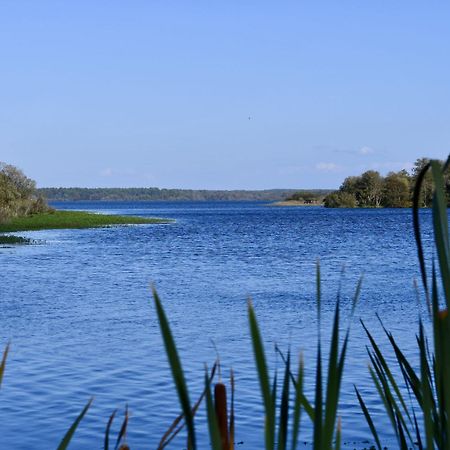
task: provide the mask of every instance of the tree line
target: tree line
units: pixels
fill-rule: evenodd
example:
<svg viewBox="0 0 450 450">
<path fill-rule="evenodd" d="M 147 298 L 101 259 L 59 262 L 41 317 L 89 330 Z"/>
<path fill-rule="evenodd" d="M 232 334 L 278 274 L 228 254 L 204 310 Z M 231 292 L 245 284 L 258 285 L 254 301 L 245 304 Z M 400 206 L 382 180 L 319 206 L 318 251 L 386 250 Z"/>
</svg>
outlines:
<svg viewBox="0 0 450 450">
<path fill-rule="evenodd" d="M 385 177 L 381 176 L 379 172 L 372 170 L 367 171 L 359 176 L 350 176 L 345 179 L 338 190 L 327 195 L 324 200 L 324 206 L 332 208 L 351 208 L 358 207 L 371 208 L 384 207 L 397 208 L 410 207 L 412 203 L 413 190 L 417 178 L 421 170 L 430 160 L 426 158 L 419 158 L 415 162 L 411 172 L 404 170 L 397 172 L 390 172 Z M 430 207 L 432 202 L 433 182 L 429 171 L 425 177 L 422 187 L 420 202 L 422 207 Z M 450 200 L 450 171 L 447 170 L 444 176 L 445 180 L 447 196 Z"/>
<path fill-rule="evenodd" d="M 0 223 L 6 222 L 12 218 L 26 216 L 51 210 L 42 196 L 36 192 L 36 183 L 25 175 L 22 171 L 15 166 L 0 162 Z"/>
<path fill-rule="evenodd" d="M 70 188 L 60 187 L 58 188 L 45 188 L 37 189 L 39 193 L 50 201 L 83 201 L 87 200 L 104 201 L 273 201 L 282 200 L 289 196 L 293 195 L 297 190 L 293 189 L 244 190 L 201 190 L 179 189 L 161 189 L 156 187 L 142 188 L 82 188 L 76 187 Z M 324 194 L 322 196 L 330 191 L 317 190 L 313 192 Z"/>
</svg>

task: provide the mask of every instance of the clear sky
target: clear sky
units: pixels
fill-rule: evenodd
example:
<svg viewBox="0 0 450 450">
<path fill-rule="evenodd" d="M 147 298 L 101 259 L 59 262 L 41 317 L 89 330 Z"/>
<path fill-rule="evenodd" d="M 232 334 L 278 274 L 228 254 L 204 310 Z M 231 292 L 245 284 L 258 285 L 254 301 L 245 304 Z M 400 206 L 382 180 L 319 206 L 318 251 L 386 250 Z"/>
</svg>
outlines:
<svg viewBox="0 0 450 450">
<path fill-rule="evenodd" d="M 370 169 L 385 172 L 409 167 L 420 156 L 445 158 L 450 150 L 450 3 L 446 1 L 319 1 L 240 1 L 62 0 L 0 0 L 0 159 L 20 167 L 41 186 L 144 186 L 223 189 L 304 188 L 337 188 L 344 177 Z"/>
</svg>

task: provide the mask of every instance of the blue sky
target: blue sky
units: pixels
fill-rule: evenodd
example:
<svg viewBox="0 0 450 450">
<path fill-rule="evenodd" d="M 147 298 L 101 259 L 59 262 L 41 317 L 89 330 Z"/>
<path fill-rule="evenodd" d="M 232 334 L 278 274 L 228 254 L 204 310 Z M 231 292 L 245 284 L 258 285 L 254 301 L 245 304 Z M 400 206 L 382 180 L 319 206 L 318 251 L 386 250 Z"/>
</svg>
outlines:
<svg viewBox="0 0 450 450">
<path fill-rule="evenodd" d="M 146 186 L 219 189 L 308 188 L 336 188 L 345 177 L 371 168 L 383 172 L 409 167 L 420 156 L 445 158 L 450 148 L 450 3 L 442 1 L 332 1 L 184 1 L 92 0 L 88 1 L 0 0 L 0 159 L 19 166 L 41 186 Z"/>
</svg>

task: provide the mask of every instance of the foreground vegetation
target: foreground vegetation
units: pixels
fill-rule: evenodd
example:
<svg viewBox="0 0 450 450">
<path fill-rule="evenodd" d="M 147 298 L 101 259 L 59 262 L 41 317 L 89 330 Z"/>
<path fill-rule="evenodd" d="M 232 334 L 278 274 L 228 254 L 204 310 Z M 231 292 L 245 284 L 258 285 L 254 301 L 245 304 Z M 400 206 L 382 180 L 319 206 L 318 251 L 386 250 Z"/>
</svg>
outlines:
<svg viewBox="0 0 450 450">
<path fill-rule="evenodd" d="M 428 167 L 430 161 L 426 158 L 421 158 L 416 161 L 411 173 L 404 170 L 388 173 L 386 177 L 382 177 L 379 172 L 372 170 L 366 171 L 362 175 L 347 177 L 338 190 L 327 195 L 324 199 L 324 206 L 332 208 L 340 207 L 345 208 L 363 207 L 368 208 L 386 207 L 395 208 L 411 207 L 413 200 L 413 193 L 414 187 L 417 183 L 418 178 L 424 167 Z M 426 172 L 421 183 L 421 190 L 419 200 L 419 206 L 424 207 L 431 207 L 433 199 L 433 182 L 431 172 Z M 450 173 L 447 169 L 444 174 L 444 190 L 448 198 L 450 198 Z M 442 160 L 439 164 L 443 165 Z"/>
<path fill-rule="evenodd" d="M 448 313 L 450 306 L 450 246 L 445 177 L 450 158 L 445 165 L 438 161 L 427 162 L 417 176 L 413 197 L 414 229 L 418 250 L 420 268 L 433 332 L 431 348 L 421 318 L 417 338 L 420 366 L 417 370 L 403 352 L 390 332 L 384 329 L 392 348 L 401 376 L 398 380 L 393 369 L 367 327 L 363 324 L 368 340 L 369 371 L 373 381 L 373 388 L 378 395 L 397 438 L 398 448 L 404 450 L 412 448 L 448 450 L 450 446 L 450 317 Z M 321 291 L 320 270 L 317 266 L 317 299 L 319 335 L 316 360 L 314 398 L 309 401 L 304 394 L 303 383 L 304 365 L 301 357 L 296 374 L 291 369 L 291 350 L 284 353 L 278 349 L 285 366 L 280 393 L 276 375 L 271 379 L 260 330 L 252 304 L 248 304 L 248 319 L 257 375 L 260 383 L 261 399 L 265 412 L 263 430 L 266 450 L 296 450 L 298 443 L 302 410 L 313 425 L 313 450 L 339 449 L 341 445 L 341 425 L 338 415 L 340 390 L 349 336 L 349 327 L 344 334 L 344 339 L 340 342 L 340 326 L 339 293 L 331 335 L 327 371 L 323 367 L 320 322 Z M 154 300 L 165 348 L 182 409 L 179 421 L 183 418 L 187 429 L 187 449 L 197 449 L 194 417 L 200 401 L 205 398 L 207 414 L 207 423 L 212 450 L 234 450 L 234 378 L 231 374 L 231 391 L 230 414 L 227 413 L 226 386 L 220 381 L 214 385 L 214 398 L 211 391 L 214 372 L 205 372 L 204 393 L 192 407 L 181 363 L 165 312 L 155 290 Z M 431 283 L 427 274 L 420 230 L 419 211 L 422 202 L 421 189 L 429 173 L 435 187 L 432 200 L 435 243 L 443 290 L 438 287 L 439 272 L 434 263 L 431 272 Z M 374 440 L 372 448 L 383 449 L 382 437 L 360 392 L 355 386 L 356 397 Z M 161 441 L 159 449 L 164 448 L 181 427 L 172 426 Z M 353 299 L 352 316 L 360 292 L 361 280 Z"/>
<path fill-rule="evenodd" d="M 32 231 L 36 230 L 53 229 L 86 228 L 110 226 L 117 225 L 166 223 L 171 222 L 166 219 L 149 218 L 130 216 L 108 215 L 76 211 L 58 210 L 45 213 L 22 217 L 17 217 L 6 223 L 0 224 L 0 232 Z"/>
</svg>

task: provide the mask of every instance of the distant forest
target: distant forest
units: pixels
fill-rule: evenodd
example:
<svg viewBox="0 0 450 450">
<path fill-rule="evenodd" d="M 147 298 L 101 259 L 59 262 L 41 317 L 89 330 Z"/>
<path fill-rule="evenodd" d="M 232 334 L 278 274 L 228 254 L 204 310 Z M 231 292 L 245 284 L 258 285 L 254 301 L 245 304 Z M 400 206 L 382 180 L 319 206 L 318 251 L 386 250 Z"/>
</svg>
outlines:
<svg viewBox="0 0 450 450">
<path fill-rule="evenodd" d="M 37 190 L 38 194 L 50 201 L 81 201 L 85 200 L 110 201 L 228 201 L 232 200 L 237 201 L 277 201 L 282 200 L 295 194 L 299 190 L 291 189 L 247 190 L 198 190 L 176 189 L 162 189 L 154 187 L 148 188 L 75 188 L 41 188 Z M 308 191 L 318 195 L 324 196 L 331 192 L 330 190 L 317 189 Z"/>
</svg>

